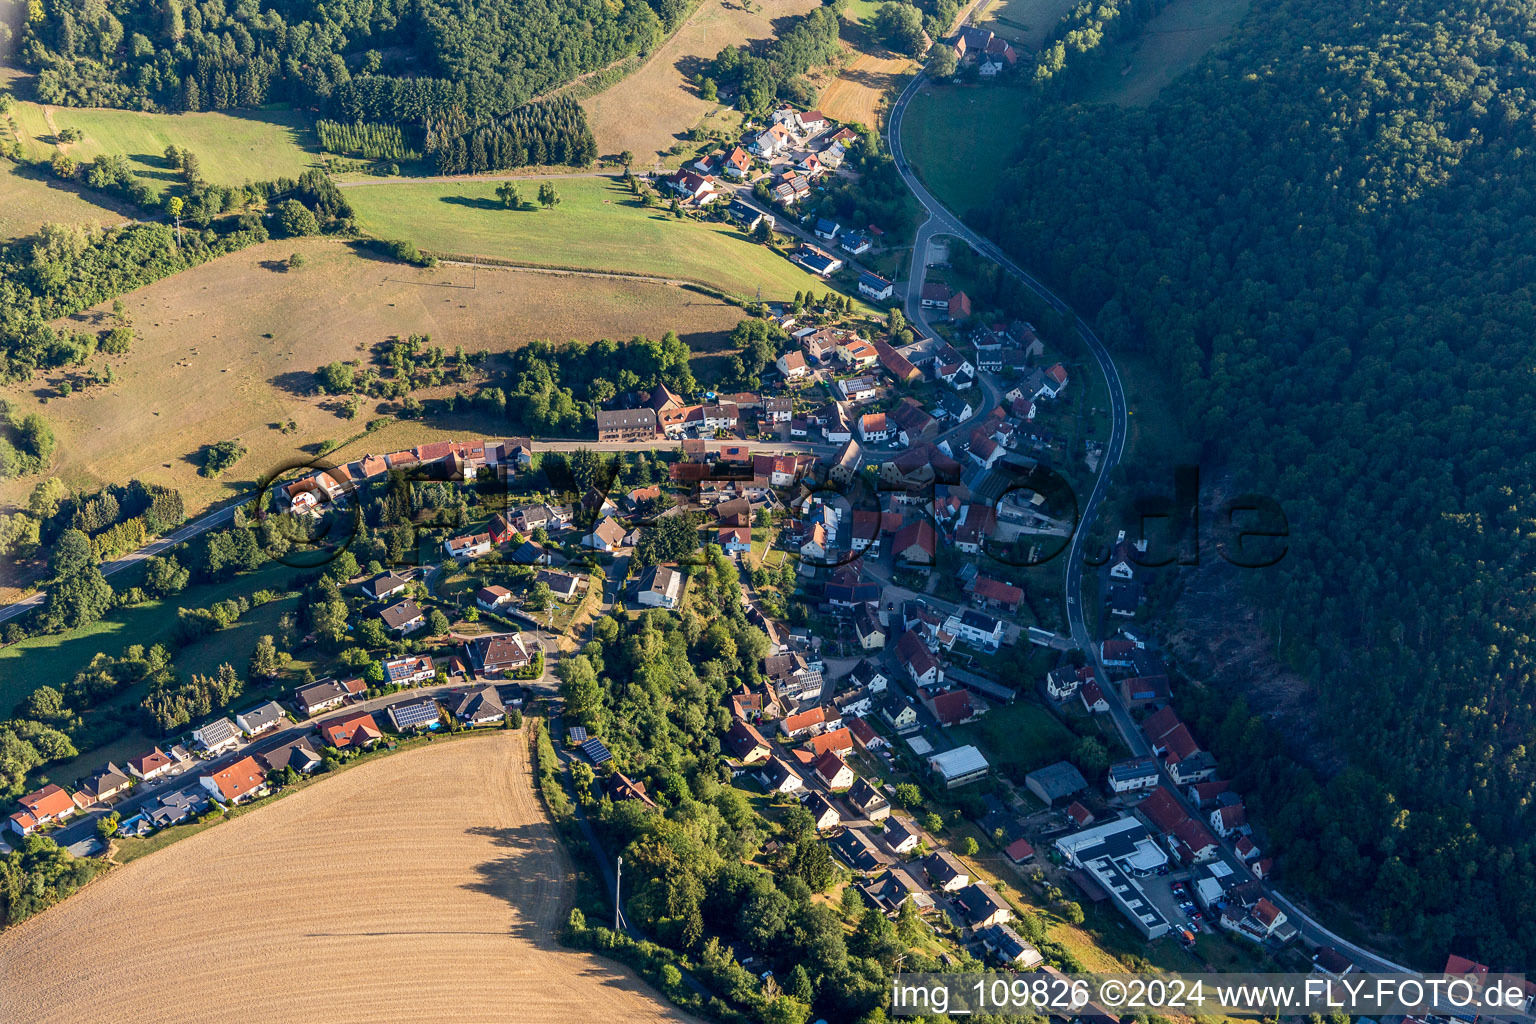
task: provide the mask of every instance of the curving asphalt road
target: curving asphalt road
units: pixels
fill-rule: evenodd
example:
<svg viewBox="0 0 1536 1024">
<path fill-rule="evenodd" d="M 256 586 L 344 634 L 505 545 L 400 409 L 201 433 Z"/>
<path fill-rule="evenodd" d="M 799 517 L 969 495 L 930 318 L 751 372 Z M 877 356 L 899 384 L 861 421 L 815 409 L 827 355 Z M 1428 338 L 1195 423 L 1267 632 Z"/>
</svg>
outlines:
<svg viewBox="0 0 1536 1024">
<path fill-rule="evenodd" d="M 1107 493 L 1109 473 L 1122 459 L 1127 431 L 1127 406 L 1120 374 L 1103 343 L 1083 319 L 1074 315 L 1077 334 L 1095 360 L 1107 383 L 1112 413 L 1111 436 L 1093 488 L 1081 512 L 1080 523 L 1065 554 L 1068 560 L 1064 583 L 1069 632 L 1075 644 L 1089 654 L 1115 726 L 1134 756 L 1150 756 L 1150 745 L 1121 700 L 1118 688 L 1111 685 L 1097 646 L 1089 634 L 1083 608 L 1082 591 L 1085 540 Z M 1070 313 L 1070 306 L 1001 251 L 995 244 L 971 229 L 929 192 L 907 163 L 901 139 L 901 124 L 908 105 L 927 79 L 921 72 L 907 86 L 893 105 L 886 129 L 887 142 L 902 177 L 928 216 L 916 232 L 905 301 L 908 319 L 922 324 L 921 297 L 929 241 L 936 235 L 955 236 L 1015 276 L 1058 313 Z M 1282 907 L 1305 939 L 1317 945 L 1330 945 L 1352 957 L 1366 970 L 1388 973 L 1412 973 L 1408 969 L 1344 939 L 1319 923 L 1268 885 L 1268 896 Z M 1241 879 L 1252 880 L 1252 871 L 1227 844 L 1220 845 L 1220 856 Z M 1176 785 L 1163 778 L 1188 813 L 1195 816 Z"/>
</svg>

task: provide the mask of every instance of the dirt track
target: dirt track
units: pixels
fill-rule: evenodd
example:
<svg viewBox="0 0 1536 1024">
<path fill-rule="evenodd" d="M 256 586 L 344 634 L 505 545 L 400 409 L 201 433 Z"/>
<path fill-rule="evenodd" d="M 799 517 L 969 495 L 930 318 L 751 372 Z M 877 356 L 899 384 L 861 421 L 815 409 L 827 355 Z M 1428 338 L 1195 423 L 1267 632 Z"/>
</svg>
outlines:
<svg viewBox="0 0 1536 1024">
<path fill-rule="evenodd" d="M 689 1020 L 661 1002 L 629 971 L 597 958 L 559 948 L 553 937 L 572 895 L 570 866 L 533 792 L 523 737 L 499 732 L 489 736 L 435 744 L 368 764 L 116 870 L 60 906 L 0 937 L 0 1002 L 5 1020 L 66 1024 L 192 1021 L 288 1024 L 344 1020 L 407 1024 L 434 1021 L 540 1024 L 580 1020 L 636 1022 Z"/>
</svg>

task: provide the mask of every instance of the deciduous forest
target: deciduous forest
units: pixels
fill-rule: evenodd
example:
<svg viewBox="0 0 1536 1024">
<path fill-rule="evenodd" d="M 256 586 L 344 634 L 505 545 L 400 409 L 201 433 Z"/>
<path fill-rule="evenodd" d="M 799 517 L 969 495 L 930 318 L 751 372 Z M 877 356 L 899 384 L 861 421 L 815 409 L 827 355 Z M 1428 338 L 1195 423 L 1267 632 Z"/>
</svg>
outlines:
<svg viewBox="0 0 1536 1024">
<path fill-rule="evenodd" d="M 1115 348 L 1143 347 L 1164 369 L 1185 425 L 1235 487 L 1274 494 L 1291 520 L 1291 552 L 1277 567 L 1249 574 L 1248 591 L 1285 660 L 1308 679 L 1333 756 L 1284 749 L 1245 709 L 1200 708 L 1204 729 L 1254 788 L 1288 884 L 1347 904 L 1427 963 L 1451 949 L 1495 965 L 1529 963 L 1536 954 L 1536 840 L 1532 583 L 1536 386 L 1533 363 L 1536 173 L 1532 77 L 1536 3 L 1291 0 L 1256 6 L 1233 38 L 1143 110 L 1049 102 L 1027 127 L 997 204 L 972 219 L 1063 288 Z M 1326 775 L 1296 768 L 1301 762 L 1348 764 Z"/>
</svg>

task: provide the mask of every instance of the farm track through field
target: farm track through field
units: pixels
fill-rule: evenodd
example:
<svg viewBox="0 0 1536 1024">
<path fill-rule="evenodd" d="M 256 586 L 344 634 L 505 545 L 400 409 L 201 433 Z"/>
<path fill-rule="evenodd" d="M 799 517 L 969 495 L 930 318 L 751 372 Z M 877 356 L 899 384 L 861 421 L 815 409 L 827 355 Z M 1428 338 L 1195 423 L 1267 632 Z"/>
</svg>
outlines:
<svg viewBox="0 0 1536 1024">
<path fill-rule="evenodd" d="M 637 1022 L 689 1020 L 660 1001 L 627 968 L 558 946 L 555 936 L 572 898 L 572 868 L 533 791 L 525 735 L 499 732 L 442 742 L 373 761 L 116 870 L 65 903 L 0 937 L 0 1002 L 9 1020 L 54 1024 L 202 1021 L 250 1024 L 353 1020 L 400 1024 L 436 1021 L 538 1024 L 582 1020 Z"/>
</svg>

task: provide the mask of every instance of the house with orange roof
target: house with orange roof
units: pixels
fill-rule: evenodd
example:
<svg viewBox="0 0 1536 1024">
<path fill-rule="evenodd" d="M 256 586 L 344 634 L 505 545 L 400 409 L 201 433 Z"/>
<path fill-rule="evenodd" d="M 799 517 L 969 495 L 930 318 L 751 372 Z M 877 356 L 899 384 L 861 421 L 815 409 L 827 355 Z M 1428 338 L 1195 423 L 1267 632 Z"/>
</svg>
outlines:
<svg viewBox="0 0 1536 1024">
<path fill-rule="evenodd" d="M 63 788 L 54 783 L 19 798 L 22 809 L 9 816 L 11 829 L 24 837 L 46 826 L 64 821 L 77 812 L 75 801 Z"/>
<path fill-rule="evenodd" d="M 359 712 L 323 723 L 319 727 L 322 738 L 326 744 L 339 750 L 354 749 L 364 749 L 382 740 L 383 734 L 372 714 L 368 712 Z"/>
<path fill-rule="evenodd" d="M 253 757 L 247 756 L 217 772 L 200 776 L 199 785 L 219 804 L 238 804 L 265 794 L 266 788 L 266 772 Z"/>
</svg>

